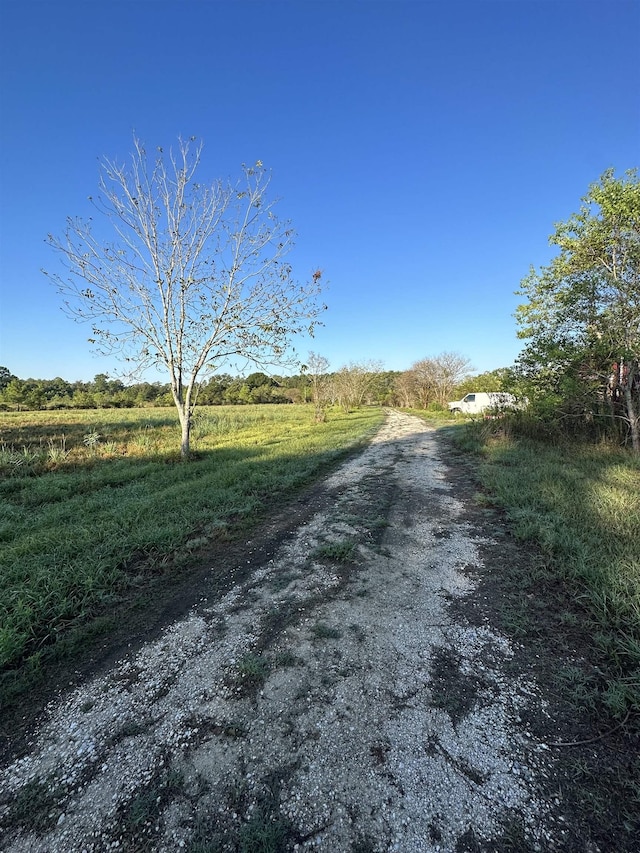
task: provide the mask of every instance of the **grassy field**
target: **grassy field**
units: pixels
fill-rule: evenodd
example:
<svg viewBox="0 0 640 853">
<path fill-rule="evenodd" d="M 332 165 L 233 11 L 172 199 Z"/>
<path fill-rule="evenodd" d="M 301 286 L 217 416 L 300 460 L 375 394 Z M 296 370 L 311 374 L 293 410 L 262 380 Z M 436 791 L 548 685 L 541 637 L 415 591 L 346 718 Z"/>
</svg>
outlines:
<svg viewBox="0 0 640 853">
<path fill-rule="evenodd" d="M 161 571 L 186 572 L 193 554 L 207 545 L 257 521 L 266 508 L 324 471 L 328 465 L 373 433 L 383 416 L 380 409 L 365 409 L 349 414 L 331 410 L 325 423 L 315 424 L 311 406 L 253 406 L 202 408 L 196 415 L 192 444 L 196 459 L 186 464 L 179 462 L 179 429 L 176 415 L 169 409 L 0 413 L 0 697 L 10 697 L 39 675 L 48 660 L 69 650 L 69 636 L 77 643 L 100 627 L 103 615 Z"/>
<path fill-rule="evenodd" d="M 576 609 L 563 615 L 567 627 L 579 621 L 590 638 L 600 667 L 590 682 L 579 685 L 583 701 L 588 704 L 602 702 L 617 719 L 640 710 L 640 458 L 616 447 L 580 444 L 556 446 L 509 436 L 508 421 L 476 421 L 451 431 L 455 444 L 478 455 L 477 474 L 486 491 L 485 498 L 503 507 L 516 537 L 537 543 L 545 557 L 543 574 L 560 584 Z M 535 579 L 523 579 L 521 584 L 536 593 Z"/>
</svg>

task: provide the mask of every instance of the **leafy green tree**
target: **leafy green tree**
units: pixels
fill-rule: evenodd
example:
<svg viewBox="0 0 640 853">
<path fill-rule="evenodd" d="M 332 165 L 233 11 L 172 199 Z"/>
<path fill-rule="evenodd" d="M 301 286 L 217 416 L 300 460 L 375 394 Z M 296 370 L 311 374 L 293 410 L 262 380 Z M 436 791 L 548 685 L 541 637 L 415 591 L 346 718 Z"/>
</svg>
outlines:
<svg viewBox="0 0 640 853">
<path fill-rule="evenodd" d="M 93 382 L 93 391 L 99 393 L 105 394 L 110 391 L 110 387 L 109 378 L 107 374 L 101 373 L 95 376 Z"/>
<path fill-rule="evenodd" d="M 93 395 L 87 391 L 83 390 L 79 390 L 74 393 L 72 400 L 73 408 L 86 409 L 95 409 L 97 406 L 96 401 Z"/>
<path fill-rule="evenodd" d="M 309 401 L 311 394 L 311 383 L 307 373 L 308 365 L 301 365 L 301 373 L 285 377 L 279 377 L 279 383 L 288 402 L 305 403 Z"/>
<path fill-rule="evenodd" d="M 529 341 L 519 360 L 521 370 L 539 387 L 546 382 L 551 393 L 557 395 L 563 415 L 589 419 L 607 412 L 612 421 L 622 420 L 627 426 L 635 453 L 640 451 L 640 183 L 637 170 L 631 170 L 622 178 L 616 178 L 611 169 L 590 187 L 579 211 L 565 222 L 557 224 L 549 242 L 560 250 L 549 266 L 531 271 L 523 281 L 519 293 L 528 300 L 518 307 L 516 317 L 520 327 L 519 336 Z"/>
<path fill-rule="evenodd" d="M 248 402 L 248 390 L 246 393 L 246 399 L 243 399 L 242 392 L 244 385 L 243 380 L 237 378 L 228 384 L 223 393 L 223 402 L 227 404 L 236 404 Z"/>
<path fill-rule="evenodd" d="M 93 232 L 91 220 L 69 219 L 62 238 L 49 235 L 48 242 L 61 256 L 67 272 L 52 276 L 72 317 L 92 323 L 92 339 L 99 352 L 118 354 L 137 370 L 156 365 L 166 368 L 181 425 L 181 455 L 187 459 L 193 412 L 197 402 L 200 375 L 208 369 L 217 370 L 229 357 L 238 356 L 259 365 L 286 362 L 291 336 L 312 331 L 324 306 L 317 303 L 322 273 L 315 271 L 307 285 L 296 284 L 285 258 L 293 244 L 294 230 L 275 215 L 275 201 L 269 198 L 270 179 L 261 162 L 243 169 L 242 184 L 200 184 L 196 178 L 202 149 L 193 138 L 165 154 L 160 148 L 152 159 L 136 138 L 129 167 L 109 160 L 103 161 L 96 208 L 113 231 L 113 239 L 104 241 Z"/>
<path fill-rule="evenodd" d="M 10 380 L 2 390 L 2 395 L 3 401 L 10 404 L 20 410 L 26 406 L 27 392 L 27 388 L 25 382 L 16 377 Z"/>
<path fill-rule="evenodd" d="M 515 390 L 515 376 L 513 368 L 499 368 L 495 370 L 482 373 L 475 376 L 469 377 L 455 387 L 454 395 L 458 400 L 469 393 L 478 392 L 511 392 Z"/>
<path fill-rule="evenodd" d="M 36 380 L 31 379 L 23 380 L 14 377 L 6 386 L 2 391 L 2 396 L 4 401 L 14 406 L 19 410 L 36 410 L 44 407 L 46 399 L 41 386 Z"/>
<path fill-rule="evenodd" d="M 14 379 L 18 378 L 12 374 L 9 369 L 3 366 L 0 366 L 0 392 Z"/>
<path fill-rule="evenodd" d="M 70 394 L 71 390 L 70 383 L 60 377 L 56 377 L 51 380 L 44 380 L 43 383 L 45 395 L 48 401 L 58 398 L 64 397 Z"/>
<path fill-rule="evenodd" d="M 233 377 L 228 374 L 217 374 L 210 378 L 208 382 L 202 384 L 198 397 L 199 403 L 206 405 L 220 405 L 225 402 L 224 395 L 225 391 L 233 383 Z"/>
<path fill-rule="evenodd" d="M 250 393 L 250 400 L 254 403 L 279 403 L 284 401 L 279 389 L 276 384 L 270 382 L 252 389 Z"/>
<path fill-rule="evenodd" d="M 399 371 L 381 371 L 375 375 L 369 393 L 372 401 L 379 405 L 386 406 L 392 406 L 396 404 L 395 382 L 400 373 Z"/>
<path fill-rule="evenodd" d="M 158 387 L 148 382 L 142 382 L 131 386 L 127 391 L 132 404 L 138 407 L 142 407 L 153 402 L 158 395 Z"/>
<path fill-rule="evenodd" d="M 270 386 L 275 385 L 275 382 L 267 375 L 261 372 L 255 372 L 246 377 L 243 384 L 251 391 L 262 386 Z"/>
</svg>

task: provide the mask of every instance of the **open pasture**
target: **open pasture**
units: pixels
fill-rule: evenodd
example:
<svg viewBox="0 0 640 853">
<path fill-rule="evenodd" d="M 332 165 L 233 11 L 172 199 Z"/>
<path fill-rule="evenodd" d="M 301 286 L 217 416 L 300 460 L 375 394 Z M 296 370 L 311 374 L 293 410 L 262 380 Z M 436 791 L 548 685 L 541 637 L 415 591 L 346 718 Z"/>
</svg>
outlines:
<svg viewBox="0 0 640 853">
<path fill-rule="evenodd" d="M 0 663 L 3 693 L 12 693 L 24 676 L 38 672 L 44 660 L 66 648 L 70 637 L 81 638 L 97 626 L 103 615 L 161 571 L 186 572 L 196 550 L 258 520 L 268 503 L 281 500 L 372 434 L 383 417 L 381 409 L 362 409 L 349 414 L 333 410 L 324 423 L 314 423 L 312 407 L 297 404 L 202 408 L 197 412 L 193 432 L 194 459 L 186 464 L 179 461 L 179 427 L 176 414 L 170 409 L 0 413 Z"/>
</svg>

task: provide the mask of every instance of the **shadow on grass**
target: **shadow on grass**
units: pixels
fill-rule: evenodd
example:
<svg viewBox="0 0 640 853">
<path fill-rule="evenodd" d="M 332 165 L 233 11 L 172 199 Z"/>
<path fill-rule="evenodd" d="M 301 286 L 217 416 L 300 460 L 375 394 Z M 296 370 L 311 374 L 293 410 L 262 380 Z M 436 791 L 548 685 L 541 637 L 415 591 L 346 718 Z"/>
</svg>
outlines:
<svg viewBox="0 0 640 853">
<path fill-rule="evenodd" d="M 19 692 L 21 682 L 32 683 L 50 660 L 69 654 L 97 629 L 110 630 L 109 613 L 172 577 L 185 576 L 214 544 L 226 541 L 253 526 L 309 482 L 360 446 L 380 419 L 369 415 L 349 434 L 333 432 L 331 425 L 312 426 L 298 439 L 290 432 L 260 443 L 258 436 L 250 443 L 200 450 L 188 464 L 179 463 L 172 452 L 141 459 L 100 460 L 89 466 L 51 471 L 39 476 L 12 477 L 0 482 L 0 626 L 0 696 Z"/>
</svg>

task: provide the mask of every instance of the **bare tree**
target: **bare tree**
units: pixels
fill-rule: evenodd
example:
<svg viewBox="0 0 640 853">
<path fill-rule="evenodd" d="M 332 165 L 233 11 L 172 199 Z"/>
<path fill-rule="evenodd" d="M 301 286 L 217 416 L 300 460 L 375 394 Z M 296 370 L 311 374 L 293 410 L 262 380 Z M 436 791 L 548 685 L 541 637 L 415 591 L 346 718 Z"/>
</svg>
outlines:
<svg viewBox="0 0 640 853">
<path fill-rule="evenodd" d="M 435 401 L 446 408 L 455 386 L 468 376 L 472 368 L 471 362 L 465 357 L 455 352 L 444 352 L 433 359 L 434 366 L 435 390 Z"/>
<path fill-rule="evenodd" d="M 430 358 L 425 358 L 414 363 L 410 369 L 409 373 L 411 378 L 408 383 L 413 386 L 413 395 L 419 408 L 426 409 L 430 402 L 435 399 L 435 371 L 434 360 Z"/>
<path fill-rule="evenodd" d="M 377 376 L 382 370 L 382 363 L 374 360 L 369 360 L 357 363 L 353 362 L 343 367 L 332 376 L 333 396 L 334 400 L 346 411 L 360 406 L 364 403 L 367 393 L 373 384 Z"/>
<path fill-rule="evenodd" d="M 93 323 L 92 342 L 102 354 L 116 353 L 138 371 L 153 365 L 163 365 L 169 373 L 172 394 L 181 424 L 181 455 L 188 458 L 192 416 L 197 401 L 198 379 L 206 368 L 216 370 L 231 356 L 239 356 L 260 365 L 286 362 L 291 335 L 312 330 L 323 307 L 317 303 L 322 272 L 314 272 L 309 283 L 301 286 L 292 280 L 290 265 L 283 260 L 291 248 L 294 234 L 289 224 L 279 221 L 267 193 L 271 179 L 260 161 L 253 167 L 243 166 L 244 179 L 237 186 L 219 181 L 207 186 L 195 180 L 203 145 L 180 139 L 177 149 L 165 155 L 161 148 L 151 160 L 139 140 L 134 138 L 134 149 L 128 167 L 107 159 L 102 162 L 98 198 L 91 201 L 113 229 L 113 242 L 104 242 L 93 233 L 92 220 L 68 219 L 63 238 L 48 235 L 48 243 L 61 254 L 68 273 L 52 275 L 72 317 Z"/>
<path fill-rule="evenodd" d="M 394 392 L 399 404 L 403 408 L 410 408 L 415 405 L 415 386 L 414 377 L 412 371 L 408 370 L 403 372 L 396 377 L 394 381 Z"/>
<path fill-rule="evenodd" d="M 444 352 L 437 356 L 423 359 L 414 363 L 405 380 L 405 384 L 413 387 L 413 395 L 421 408 L 427 408 L 430 402 L 435 402 L 442 406 L 446 406 L 456 385 L 460 383 L 469 373 L 471 369 L 471 363 L 466 357 L 454 352 Z"/>
<path fill-rule="evenodd" d="M 327 358 L 319 354 L 313 352 L 309 352 L 307 364 L 303 366 L 303 372 L 307 373 L 311 381 L 311 390 L 316 422 L 321 422 L 325 420 L 326 416 L 326 407 L 329 401 L 327 372 L 329 367 L 329 362 Z"/>
</svg>

